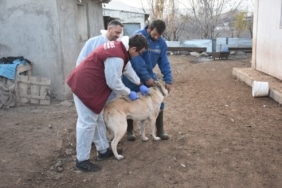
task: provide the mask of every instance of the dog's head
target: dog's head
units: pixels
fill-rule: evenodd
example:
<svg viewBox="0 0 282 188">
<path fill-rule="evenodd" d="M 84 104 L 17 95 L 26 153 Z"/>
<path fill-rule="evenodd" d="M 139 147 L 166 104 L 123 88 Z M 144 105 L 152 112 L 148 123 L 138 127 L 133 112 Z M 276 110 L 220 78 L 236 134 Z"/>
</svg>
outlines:
<svg viewBox="0 0 282 188">
<path fill-rule="evenodd" d="M 168 91 L 165 87 L 164 84 L 163 84 L 159 81 L 155 81 L 155 87 L 160 90 L 161 94 L 162 93 L 164 97 L 167 97 L 168 95 Z"/>
</svg>

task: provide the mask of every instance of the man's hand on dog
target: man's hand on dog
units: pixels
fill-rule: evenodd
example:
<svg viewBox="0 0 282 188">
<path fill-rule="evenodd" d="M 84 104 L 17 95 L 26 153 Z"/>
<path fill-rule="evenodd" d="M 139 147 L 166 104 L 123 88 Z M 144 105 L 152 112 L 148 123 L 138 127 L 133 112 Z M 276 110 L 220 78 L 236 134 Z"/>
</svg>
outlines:
<svg viewBox="0 0 282 188">
<path fill-rule="evenodd" d="M 149 79 L 145 82 L 147 86 L 152 87 L 156 86 L 155 85 L 155 80 L 154 80 L 151 78 Z M 167 83 L 166 82 L 165 87 L 168 91 L 168 93 L 170 93 L 172 86 L 172 84 L 171 83 Z"/>
<path fill-rule="evenodd" d="M 142 95 L 145 96 L 149 94 L 149 90 L 148 87 L 144 86 L 146 85 L 141 85 L 139 88 Z"/>
<path fill-rule="evenodd" d="M 151 78 L 145 81 L 146 85 L 150 87 L 154 87 L 155 85 L 155 80 Z"/>
<path fill-rule="evenodd" d="M 134 101 L 138 99 L 139 97 L 136 92 L 132 91 L 129 92 L 131 93 L 127 96 L 131 99 L 130 100 Z"/>
<path fill-rule="evenodd" d="M 167 83 L 166 82 L 165 87 L 168 91 L 168 93 L 170 93 L 172 86 L 172 84 L 170 84 Z"/>
</svg>

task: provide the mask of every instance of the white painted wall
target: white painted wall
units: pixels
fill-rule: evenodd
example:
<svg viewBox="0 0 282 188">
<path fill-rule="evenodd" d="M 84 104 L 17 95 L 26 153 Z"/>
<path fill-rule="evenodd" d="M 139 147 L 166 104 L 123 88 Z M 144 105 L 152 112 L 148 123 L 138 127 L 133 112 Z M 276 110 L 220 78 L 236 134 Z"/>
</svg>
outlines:
<svg viewBox="0 0 282 188">
<path fill-rule="evenodd" d="M 139 23 L 141 27 L 139 28 L 141 28 L 145 27 L 145 23 L 144 16 L 145 18 L 144 14 L 138 13 L 129 12 L 117 10 L 114 10 L 104 9 L 104 11 L 103 15 L 105 16 L 109 16 L 111 17 L 121 19 L 119 20 L 123 23 Z"/>
<path fill-rule="evenodd" d="M 269 1 L 261 0 L 256 0 L 255 4 L 254 19 L 254 31 L 253 46 L 252 67 L 259 71 L 263 72 L 267 74 L 282 80 L 282 28 L 280 25 L 282 0 L 272 0 L 270 4 Z"/>
<path fill-rule="evenodd" d="M 116 1 L 111 1 L 110 3 L 106 4 L 104 4 L 103 11 L 103 16 L 109 16 L 113 18 L 119 19 L 122 23 L 127 23 L 132 24 L 130 23 L 138 24 L 140 25 L 140 29 L 141 28 L 145 27 L 146 24 L 145 19 L 145 14 L 143 10 L 139 8 L 130 6 L 127 4 L 122 2 Z"/>
<path fill-rule="evenodd" d="M 40 0 L 1 0 L 0 5 L 0 23 L 1 27 L 0 34 L 0 57 L 17 56 L 22 56 L 32 62 L 32 76 L 46 77 L 51 79 L 51 93 L 52 97 L 63 100 L 71 97 L 71 93 L 65 83 L 66 76 L 75 66 L 76 59 L 85 41 L 79 41 L 78 33 L 77 14 L 77 0 L 50 0 L 46 1 Z M 102 4 L 94 0 L 81 0 L 88 5 L 88 17 L 89 23 L 88 25 L 89 37 L 100 34 L 100 30 L 104 28 Z"/>
</svg>

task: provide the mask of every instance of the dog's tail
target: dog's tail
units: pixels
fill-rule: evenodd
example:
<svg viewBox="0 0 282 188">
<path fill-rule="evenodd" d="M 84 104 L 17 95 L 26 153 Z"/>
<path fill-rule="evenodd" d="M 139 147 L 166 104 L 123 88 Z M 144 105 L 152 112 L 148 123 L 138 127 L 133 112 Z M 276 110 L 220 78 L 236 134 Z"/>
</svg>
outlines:
<svg viewBox="0 0 282 188">
<path fill-rule="evenodd" d="M 106 111 L 104 111 L 103 117 L 104 121 L 107 131 L 106 133 L 108 141 L 111 142 L 111 141 L 114 137 L 114 135 L 112 131 L 109 127 L 108 124 L 109 122 L 110 112 Z"/>
</svg>

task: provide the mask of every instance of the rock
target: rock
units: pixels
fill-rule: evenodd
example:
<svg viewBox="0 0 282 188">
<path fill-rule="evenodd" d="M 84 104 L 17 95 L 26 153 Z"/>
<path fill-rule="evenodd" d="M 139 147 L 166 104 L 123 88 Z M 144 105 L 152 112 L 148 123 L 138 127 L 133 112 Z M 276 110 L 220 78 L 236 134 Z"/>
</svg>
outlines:
<svg viewBox="0 0 282 188">
<path fill-rule="evenodd" d="M 71 101 L 64 101 L 60 103 L 61 105 L 69 107 L 73 105 L 73 102 Z"/>
<path fill-rule="evenodd" d="M 197 52 L 190 52 L 190 55 L 197 57 L 199 57 L 201 55 Z"/>
<path fill-rule="evenodd" d="M 72 149 L 66 149 L 65 152 L 67 155 L 71 155 L 75 154 L 75 151 Z"/>
</svg>

